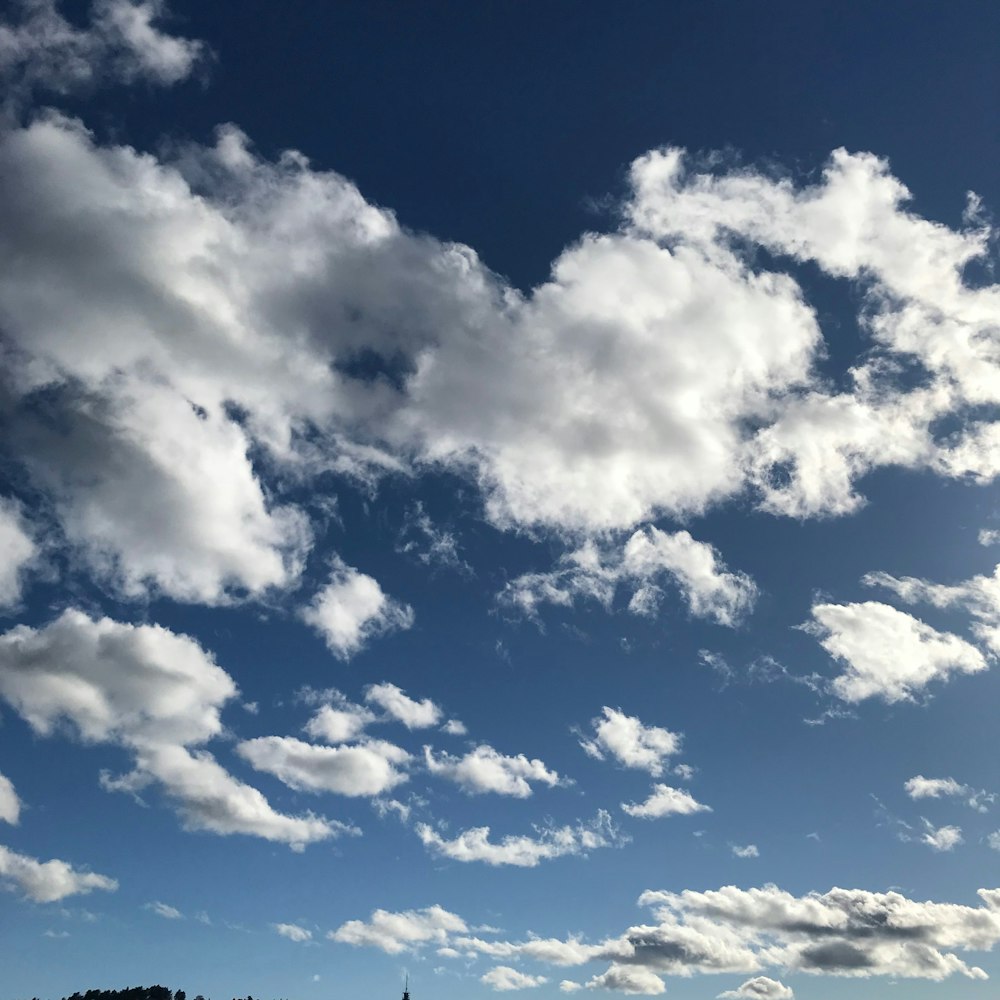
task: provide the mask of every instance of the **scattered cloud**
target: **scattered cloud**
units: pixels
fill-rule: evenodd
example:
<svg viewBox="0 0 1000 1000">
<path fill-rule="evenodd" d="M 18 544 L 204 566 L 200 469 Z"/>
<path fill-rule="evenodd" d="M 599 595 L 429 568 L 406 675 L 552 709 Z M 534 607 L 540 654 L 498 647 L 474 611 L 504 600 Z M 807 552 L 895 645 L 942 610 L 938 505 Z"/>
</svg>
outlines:
<svg viewBox="0 0 1000 1000">
<path fill-rule="evenodd" d="M 274 775 L 291 788 L 313 792 L 325 791 L 348 796 L 377 796 L 408 780 L 404 769 L 410 760 L 410 754 L 394 744 L 379 740 L 369 740 L 356 745 L 322 746 L 304 742 L 293 737 L 268 736 L 241 742 L 236 747 L 237 752 L 257 770 Z"/>
<path fill-rule="evenodd" d="M 330 650 L 341 659 L 349 659 L 363 648 L 373 638 L 391 631 L 411 628 L 415 616 L 411 608 L 386 596 L 376 580 L 335 558 L 329 583 L 316 594 L 313 600 L 302 612 L 302 619 L 321 634 Z"/>
<path fill-rule="evenodd" d="M 153 901 L 144 905 L 144 909 L 148 910 L 156 915 L 166 919 L 173 920 L 183 919 L 183 914 L 176 908 L 160 901 Z"/>
<path fill-rule="evenodd" d="M 845 605 L 819 604 L 813 606 L 811 619 L 803 628 L 818 639 L 823 648 L 846 668 L 844 672 L 832 680 L 831 690 L 839 698 L 851 704 L 874 696 L 891 703 L 913 700 L 931 681 L 947 679 L 954 672 L 973 673 L 987 669 L 987 662 L 979 650 L 957 636 L 940 632 L 916 618 L 883 603 L 865 602 Z"/>
<path fill-rule="evenodd" d="M 923 822 L 926 830 L 920 840 L 935 851 L 948 853 L 963 842 L 962 831 L 958 826 L 943 826 L 937 829 L 925 819 Z"/>
<path fill-rule="evenodd" d="M 482 862 L 491 866 L 535 867 L 543 861 L 565 856 L 587 855 L 593 849 L 622 846 L 628 839 L 613 823 L 609 814 L 603 810 L 599 810 L 594 820 L 571 826 L 536 828 L 536 836 L 507 835 L 498 842 L 490 841 L 491 827 L 485 826 L 468 829 L 448 840 L 426 823 L 418 824 L 415 829 L 422 843 L 435 854 L 460 862 Z"/>
<path fill-rule="evenodd" d="M 421 502 L 417 501 L 407 510 L 397 546 L 398 551 L 411 555 L 427 566 L 448 568 L 471 576 L 473 571 L 467 562 L 462 558 L 457 538 L 452 532 L 435 526 Z"/>
<path fill-rule="evenodd" d="M 765 976 L 759 976 L 748 980 L 735 989 L 718 994 L 718 1000 L 794 1000 L 794 991 L 780 982 Z"/>
<path fill-rule="evenodd" d="M 479 981 L 489 986 L 495 991 L 512 991 L 533 988 L 543 985 L 548 981 L 545 976 L 533 976 L 519 971 L 509 966 L 496 966 L 481 976 Z"/>
<path fill-rule="evenodd" d="M 462 918 L 435 904 L 424 909 L 399 912 L 391 912 L 380 909 L 374 910 L 368 923 L 358 920 L 348 921 L 327 935 L 332 941 L 356 946 L 375 947 L 389 954 L 398 954 L 416 949 L 427 944 L 445 944 L 451 934 L 464 934 L 470 930 Z"/>
<path fill-rule="evenodd" d="M 632 817 L 649 819 L 658 818 L 676 814 L 687 815 L 711 810 L 711 808 L 697 801 L 689 792 L 662 784 L 656 784 L 648 798 L 642 803 L 634 803 L 622 804 L 621 809 Z"/>
<path fill-rule="evenodd" d="M 22 805 L 12 781 L 0 772 L 0 820 L 14 825 L 18 824 Z"/>
<path fill-rule="evenodd" d="M 308 929 L 296 924 L 288 923 L 275 923 L 271 925 L 278 934 L 294 942 L 301 943 L 311 941 L 312 937 L 312 932 Z"/>
<path fill-rule="evenodd" d="M 86 894 L 96 890 L 115 892 L 119 882 L 108 876 L 76 869 L 63 860 L 55 859 L 43 862 L 0 845 L 0 884 L 16 889 L 34 902 L 43 903 L 55 902 L 73 895 Z"/>
<path fill-rule="evenodd" d="M 409 729 L 421 729 L 438 725 L 443 719 L 443 711 L 429 699 L 415 700 L 410 698 L 396 685 L 386 682 L 369 686 L 365 693 L 365 699 L 368 703 L 376 705 L 382 709 L 388 717 L 401 723 Z"/>
<path fill-rule="evenodd" d="M 329 744 L 334 744 L 350 742 L 362 736 L 366 727 L 375 720 L 375 716 L 362 706 L 354 705 L 343 699 L 336 706 L 327 704 L 321 706 L 305 725 L 304 730 L 309 736 Z"/>
<path fill-rule="evenodd" d="M 663 728 L 645 725 L 636 717 L 629 716 L 620 710 L 604 706 L 603 717 L 599 716 L 590 721 L 595 733 L 594 738 L 583 738 L 579 744 L 587 754 L 601 761 L 609 756 L 626 767 L 644 770 L 658 778 L 663 772 L 667 758 L 680 752 L 681 736 Z"/>
<path fill-rule="evenodd" d="M 161 85 L 172 85 L 186 78 L 206 55 L 203 43 L 163 33 L 155 24 L 164 6 L 157 0 L 93 0 L 89 22 L 83 27 L 75 27 L 57 11 L 55 0 L 33 0 L 20 4 L 21 16 L 17 23 L 0 24 L 0 79 L 13 89 L 8 98 L 26 99 L 35 88 L 63 94 L 90 89 L 107 79 L 127 83 L 142 80 Z"/>
<path fill-rule="evenodd" d="M 655 616 L 662 596 L 661 582 L 666 579 L 679 589 L 692 615 L 713 620 L 719 624 L 733 626 L 753 607 L 757 594 L 757 587 L 746 574 L 729 572 L 712 546 L 695 540 L 687 531 L 668 533 L 648 526 L 633 533 L 620 550 L 600 549 L 593 541 L 561 558 L 559 568 L 547 573 L 527 573 L 509 582 L 500 595 L 500 601 L 534 618 L 541 603 L 571 606 L 578 598 L 595 600 L 610 610 L 618 589 L 623 586 L 630 591 L 627 607 L 632 613 L 650 617 Z"/>
<path fill-rule="evenodd" d="M 548 768 L 541 760 L 528 758 L 522 754 L 507 757 L 486 744 L 476 747 L 461 757 L 442 752 L 435 755 L 429 746 L 424 747 L 425 764 L 430 773 L 453 781 L 470 794 L 491 793 L 518 798 L 526 798 L 532 795 L 531 783 L 536 782 L 552 787 L 568 783 L 558 773 Z"/>
<path fill-rule="evenodd" d="M 759 857 L 759 849 L 755 844 L 739 845 L 734 845 L 731 845 L 732 854 L 736 857 L 746 859 Z"/>
<path fill-rule="evenodd" d="M 662 979 L 649 969 L 612 963 L 606 972 L 591 978 L 586 985 L 588 989 L 598 989 L 622 993 L 628 995 L 659 995 L 666 992 L 666 987 Z"/>
<path fill-rule="evenodd" d="M 991 576 L 978 575 L 954 585 L 944 585 L 913 577 L 899 578 L 883 572 L 867 574 L 862 580 L 865 584 L 890 590 L 906 603 L 926 603 L 938 608 L 957 607 L 967 612 L 974 619 L 973 632 L 982 643 L 993 653 L 1000 653 L 1000 564 Z"/>
<path fill-rule="evenodd" d="M 988 806 L 995 801 L 996 795 L 982 790 L 977 790 L 958 782 L 953 778 L 927 778 L 922 775 L 917 775 L 906 781 L 904 787 L 907 794 L 913 801 L 928 798 L 955 797 L 966 799 L 966 804 L 977 811 L 984 813 L 988 811 Z"/>
<path fill-rule="evenodd" d="M 220 709 L 239 694 L 234 681 L 194 639 L 155 625 L 129 625 L 106 618 L 95 620 L 71 608 L 43 628 L 18 626 L 0 636 L 0 694 L 39 736 L 50 736 L 60 729 L 86 743 L 115 743 L 133 753 L 136 767 L 121 778 L 102 773 L 103 788 L 134 793 L 156 781 L 177 805 L 187 827 L 226 834 L 239 832 L 300 846 L 344 832 L 342 826 L 308 814 L 297 818 L 275 811 L 259 791 L 235 779 L 207 751 L 191 749 L 223 734 Z"/>
</svg>

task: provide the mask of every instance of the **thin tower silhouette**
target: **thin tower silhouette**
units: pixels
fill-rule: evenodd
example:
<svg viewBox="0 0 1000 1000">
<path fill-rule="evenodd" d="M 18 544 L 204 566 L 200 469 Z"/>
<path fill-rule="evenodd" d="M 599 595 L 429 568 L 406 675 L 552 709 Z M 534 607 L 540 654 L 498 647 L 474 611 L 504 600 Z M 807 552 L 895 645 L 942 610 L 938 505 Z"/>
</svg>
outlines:
<svg viewBox="0 0 1000 1000">
<path fill-rule="evenodd" d="M 404 989 L 402 1000 L 410 1000 L 410 996 L 408 988 L 408 973 L 405 978 Z"/>
</svg>

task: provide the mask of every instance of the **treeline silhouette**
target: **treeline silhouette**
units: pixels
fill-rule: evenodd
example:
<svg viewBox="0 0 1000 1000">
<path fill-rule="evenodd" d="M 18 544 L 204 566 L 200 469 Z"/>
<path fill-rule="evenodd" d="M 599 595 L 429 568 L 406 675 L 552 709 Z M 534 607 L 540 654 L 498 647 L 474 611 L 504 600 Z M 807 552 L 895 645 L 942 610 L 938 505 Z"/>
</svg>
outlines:
<svg viewBox="0 0 1000 1000">
<path fill-rule="evenodd" d="M 159 985 L 145 987 L 139 986 L 116 990 L 104 990 L 90 989 L 83 993 L 78 991 L 67 997 L 63 997 L 62 1000 L 188 1000 L 186 992 L 182 990 L 173 991 L 166 987 Z M 244 998 L 233 997 L 232 1000 L 256 1000 L 249 994 Z M 207 1000 L 204 996 L 198 993 L 192 1000 Z"/>
</svg>

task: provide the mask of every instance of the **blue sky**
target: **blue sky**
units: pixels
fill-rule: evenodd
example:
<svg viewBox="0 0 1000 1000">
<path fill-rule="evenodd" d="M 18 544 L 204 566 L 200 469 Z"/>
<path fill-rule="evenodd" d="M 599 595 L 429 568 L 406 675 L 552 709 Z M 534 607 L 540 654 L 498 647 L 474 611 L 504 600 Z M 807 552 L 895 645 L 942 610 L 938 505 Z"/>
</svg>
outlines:
<svg viewBox="0 0 1000 1000">
<path fill-rule="evenodd" d="M 0 530 L 0 1000 L 157 982 L 211 998 L 396 996 L 407 973 L 415 999 L 580 993 L 771 1000 L 988 995 L 1000 971 L 1000 777 L 996 772 L 1000 430 L 1000 292 L 996 283 L 998 12 L 993 4 L 800 5 L 593 4 L 200 4 L 29 0 L 7 8 L 0 29 L 0 348 L 3 352 Z"/>
</svg>

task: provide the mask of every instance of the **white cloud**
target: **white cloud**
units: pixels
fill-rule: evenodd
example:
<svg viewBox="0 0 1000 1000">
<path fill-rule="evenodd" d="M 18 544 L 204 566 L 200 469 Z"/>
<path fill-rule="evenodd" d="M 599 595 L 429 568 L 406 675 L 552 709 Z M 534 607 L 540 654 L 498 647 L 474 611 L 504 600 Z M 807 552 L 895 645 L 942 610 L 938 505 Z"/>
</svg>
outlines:
<svg viewBox="0 0 1000 1000">
<path fill-rule="evenodd" d="M 163 85 L 174 84 L 187 77 L 205 52 L 202 43 L 162 33 L 155 24 L 165 5 L 159 0 L 93 0 L 89 24 L 81 28 L 75 27 L 58 13 L 54 0 L 26 0 L 21 4 L 22 16 L 18 23 L 0 23 L 0 76 L 23 100 L 32 88 L 39 87 L 62 93 L 88 88 L 107 78 L 130 82 L 140 79 Z"/>
<path fill-rule="evenodd" d="M 632 817 L 652 819 L 678 814 L 685 815 L 706 811 L 712 811 L 710 807 L 698 802 L 689 792 L 662 784 L 655 784 L 649 797 L 643 803 L 623 803 L 620 808 Z"/>
<path fill-rule="evenodd" d="M 312 932 L 308 929 L 296 924 L 288 923 L 275 923 L 271 925 L 275 931 L 280 935 L 298 943 L 309 942 L 312 938 Z"/>
<path fill-rule="evenodd" d="M 572 980 L 562 980 L 559 984 L 559 988 L 561 992 L 575 992 L 583 988 L 583 984 Z"/>
<path fill-rule="evenodd" d="M 506 756 L 487 745 L 480 745 L 461 757 L 442 752 L 435 756 L 430 747 L 424 746 L 425 763 L 429 772 L 452 781 L 471 794 L 492 793 L 526 799 L 532 794 L 531 782 L 538 782 L 553 787 L 565 782 L 558 773 L 550 769 L 539 759 L 529 759 L 524 755 Z"/>
<path fill-rule="evenodd" d="M 427 824 L 418 824 L 415 829 L 422 843 L 436 854 L 461 862 L 482 862 L 491 866 L 535 867 L 542 861 L 565 856 L 585 855 L 594 849 L 620 846 L 628 840 L 613 823 L 607 811 L 599 810 L 594 820 L 572 826 L 537 828 L 537 836 L 507 835 L 498 842 L 491 842 L 489 825 L 465 830 L 449 841 Z"/>
<path fill-rule="evenodd" d="M 101 775 L 105 789 L 135 792 L 155 781 L 177 805 L 187 827 L 223 833 L 245 833 L 298 846 L 337 835 L 348 828 L 311 815 L 292 817 L 276 812 L 259 791 L 235 779 L 207 752 L 190 750 L 222 734 L 221 708 L 239 694 L 232 679 L 195 640 L 155 625 L 130 625 L 104 618 L 96 621 L 71 608 L 42 629 L 18 626 L 0 636 L 0 697 L 7 701 L 39 735 L 49 736 L 62 726 L 86 743 L 114 742 L 134 753 L 135 770 L 119 778 Z"/>
<path fill-rule="evenodd" d="M 746 981 L 737 988 L 733 990 L 723 992 L 718 995 L 718 1000 L 794 1000 L 794 991 L 780 982 L 765 976 L 758 976 Z"/>
<path fill-rule="evenodd" d="M 988 804 L 993 802 L 996 797 L 994 793 L 989 793 L 984 790 L 977 790 L 958 782 L 953 778 L 927 778 L 922 775 L 917 775 L 906 781 L 904 787 L 907 794 L 911 799 L 917 800 L 926 798 L 959 797 L 966 799 L 967 805 L 980 812 L 988 812 Z"/>
<path fill-rule="evenodd" d="M 735 857 L 747 859 L 759 857 L 759 849 L 755 844 L 739 845 L 734 845 L 731 845 L 731 852 Z"/>
<path fill-rule="evenodd" d="M 94 570 L 131 596 L 149 587 L 186 600 L 227 601 L 296 583 L 310 536 L 301 512 L 281 504 L 264 484 L 276 470 L 303 478 L 328 471 L 365 478 L 432 465 L 471 475 L 482 489 L 487 516 L 497 525 L 550 527 L 582 537 L 630 531 L 658 516 L 698 513 L 754 484 L 767 508 L 799 516 L 850 511 L 860 503 L 855 481 L 871 468 L 894 464 L 983 479 L 994 476 L 993 424 L 978 424 L 954 442 L 934 438 L 939 418 L 997 398 L 988 330 L 995 314 L 995 287 L 965 288 L 961 269 L 989 245 L 985 230 L 953 231 L 904 211 L 905 190 L 873 156 L 836 152 L 820 182 L 807 188 L 745 169 L 687 172 L 680 150 L 653 152 L 633 164 L 629 222 L 616 234 L 583 236 L 556 259 L 550 280 L 523 296 L 485 268 L 470 248 L 408 233 L 337 174 L 315 170 L 294 151 L 269 164 L 229 125 L 210 149 L 189 144 L 163 161 L 122 146 L 100 146 L 78 123 L 52 115 L 0 137 L 4 225 L 0 240 L 0 297 L 6 332 L 23 357 L 7 375 L 13 410 L 11 450 L 55 504 L 63 529 Z M 815 376 L 824 343 L 815 317 L 793 277 L 746 261 L 754 245 L 815 263 L 828 274 L 867 289 L 862 319 L 875 344 L 846 390 L 831 394 Z M 689 537 L 646 530 L 633 537 L 638 572 L 654 571 L 679 585 L 693 612 L 729 624 L 753 602 L 753 584 Z M 308 610 L 339 656 L 351 654 L 372 630 L 409 624 L 410 611 L 341 563 L 343 590 Z M 146 68 L 164 79 L 183 63 L 133 15 L 109 18 Z M 400 384 L 349 374 L 360 349 L 400 361 Z M 916 358 L 929 375 L 918 389 L 901 388 L 894 366 L 900 357 Z M 652 613 L 658 584 L 636 579 L 629 601 L 634 612 Z M 42 385 L 53 422 L 33 418 Z M 46 428 L 71 425 L 66 439 Z"/>
<path fill-rule="evenodd" d="M 95 873 L 77 870 L 65 861 L 54 859 L 43 862 L 0 845 L 0 881 L 21 891 L 27 898 L 40 903 L 54 902 L 72 895 L 86 894 L 94 890 L 116 891 L 119 885 L 115 879 Z"/>
<path fill-rule="evenodd" d="M 160 901 L 154 901 L 145 904 L 144 908 L 157 915 L 163 918 L 173 920 L 183 919 L 183 914 L 176 908 Z"/>
<path fill-rule="evenodd" d="M 18 416 L 12 437 L 36 483 L 51 494 L 65 534 L 95 576 L 127 598 L 140 598 L 150 590 L 184 601 L 218 605 L 296 582 L 311 537 L 304 516 L 294 508 L 269 505 L 247 454 L 251 443 L 244 430 L 216 409 L 196 411 L 188 400 L 167 386 L 133 384 L 121 380 L 104 384 L 101 398 L 68 390 L 59 397 L 68 426 L 57 430 L 29 412 Z"/>
<path fill-rule="evenodd" d="M 324 791 L 349 796 L 374 796 L 390 790 L 406 780 L 408 776 L 399 768 L 407 766 L 411 755 L 396 745 L 381 740 L 369 740 L 357 745 L 323 746 L 307 743 L 291 737 L 268 736 L 245 741 L 237 745 L 237 752 L 257 770 L 271 774 L 294 789 L 316 792 Z"/>
<path fill-rule="evenodd" d="M 370 924 L 352 920 L 330 935 L 333 939 L 357 945 L 372 945 L 394 954 L 432 943 L 443 957 L 473 958 L 479 955 L 502 960 L 528 959 L 554 966 L 583 966 L 598 959 L 612 963 L 604 973 L 592 978 L 586 986 L 652 994 L 663 992 L 662 976 L 730 973 L 757 974 L 734 993 L 739 996 L 785 997 L 759 973 L 769 966 L 807 974 L 942 980 L 957 973 L 979 981 L 987 977 L 981 968 L 968 964 L 955 952 L 990 951 L 1000 939 L 1000 889 L 979 889 L 980 905 L 913 901 L 897 892 L 877 893 L 856 889 L 837 889 L 797 897 L 769 884 L 761 888 L 741 889 L 730 885 L 714 891 L 644 891 L 638 903 L 652 909 L 652 921 L 629 927 L 621 934 L 590 944 L 573 937 L 564 940 L 530 937 L 520 942 L 470 937 L 462 919 L 443 911 L 433 920 L 423 916 L 439 908 L 395 914 L 376 911 Z M 575 991 L 581 984 L 565 979 L 559 986 L 565 992 Z"/>
<path fill-rule="evenodd" d="M 658 995 L 666 992 L 666 986 L 661 978 L 648 969 L 612 964 L 606 972 L 591 978 L 586 985 L 588 989 L 600 989 L 623 993 L 629 995 Z"/>
<path fill-rule="evenodd" d="M 333 941 L 352 945 L 376 947 L 389 954 L 397 954 L 415 949 L 427 944 L 444 944 L 452 933 L 467 933 L 468 927 L 463 919 L 435 904 L 424 909 L 391 913 L 381 909 L 374 910 L 368 923 L 358 920 L 348 921 L 327 936 Z"/>
<path fill-rule="evenodd" d="M 120 741 L 135 744 L 167 742 L 186 744 L 203 742 L 222 733 L 220 708 L 238 692 L 232 679 L 195 640 L 155 625 L 128 625 L 105 618 L 94 621 L 81 611 L 70 609 L 42 629 L 18 626 L 0 636 L 0 694 L 41 735 L 49 735 L 64 720 L 87 742 Z"/>
<path fill-rule="evenodd" d="M 865 584 L 889 589 L 907 603 L 925 602 L 940 608 L 957 606 L 971 615 L 974 620 L 973 631 L 979 639 L 995 653 L 1000 653 L 1000 564 L 991 576 L 978 575 L 954 585 L 936 584 L 922 579 L 910 577 L 898 578 L 886 573 L 869 573 L 862 579 Z"/>
<path fill-rule="evenodd" d="M 36 558 L 38 551 L 32 532 L 18 503 L 12 499 L 0 497 L 0 608 L 17 606 L 21 598 L 24 574 Z"/>
<path fill-rule="evenodd" d="M 342 698 L 335 705 L 323 704 L 306 724 L 303 731 L 315 739 L 331 744 L 350 742 L 360 737 L 368 724 L 375 721 L 375 716 L 362 706 L 355 705 Z"/>
<path fill-rule="evenodd" d="M 938 852 L 950 852 L 957 846 L 963 843 L 961 828 L 954 826 L 943 826 L 935 829 L 928 821 L 924 820 L 925 831 L 920 841 Z"/>
<path fill-rule="evenodd" d="M 440 727 L 441 731 L 449 735 L 463 736 L 467 734 L 467 728 L 459 719 L 449 719 Z"/>
<path fill-rule="evenodd" d="M 1000 543 L 1000 530 L 992 529 L 981 529 L 977 536 L 979 544 L 983 546 L 991 546 Z"/>
<path fill-rule="evenodd" d="M 309 844 L 347 834 L 355 835 L 360 831 L 348 825 L 308 813 L 292 816 L 276 811 L 259 790 L 235 778 L 206 751 L 193 751 L 177 746 L 163 746 L 141 751 L 137 756 L 137 769 L 122 780 L 126 783 L 142 783 L 152 778 L 161 783 L 166 794 L 175 801 L 187 829 L 209 831 L 222 835 L 243 834 L 287 844 L 297 851 Z"/>
<path fill-rule="evenodd" d="M 341 659 L 348 659 L 359 651 L 373 638 L 390 631 L 411 628 L 413 621 L 413 613 L 410 607 L 386 596 L 377 581 L 336 559 L 333 565 L 329 583 L 316 594 L 312 602 L 302 612 L 302 619 L 321 634 L 330 650 Z"/>
<path fill-rule="evenodd" d="M 812 620 L 803 627 L 818 639 L 826 651 L 845 666 L 846 670 L 832 681 L 831 691 L 844 701 L 857 702 L 870 697 L 878 697 L 889 703 L 911 700 L 934 680 L 945 680 L 954 672 L 974 673 L 986 669 L 987 663 L 978 649 L 953 634 L 939 632 L 918 619 L 882 603 L 866 602 L 846 605 L 820 604 L 812 607 Z"/>
<path fill-rule="evenodd" d="M 998 398 L 988 331 L 996 308 L 996 287 L 967 288 L 961 277 L 966 263 L 985 254 L 991 237 L 987 226 L 954 231 L 903 210 L 910 193 L 889 172 L 887 163 L 869 154 L 835 150 L 820 181 L 808 188 L 743 167 L 697 174 L 689 172 L 682 150 L 668 149 L 648 154 L 634 162 L 632 216 L 638 227 L 660 239 L 698 248 L 712 259 L 724 258 L 742 241 L 816 265 L 829 276 L 864 284 L 863 321 L 877 349 L 853 371 L 855 385 L 839 395 L 815 390 L 792 402 L 756 434 L 749 451 L 766 507 L 796 516 L 849 512 L 863 502 L 853 487 L 857 478 L 875 466 L 929 467 L 945 475 L 994 475 L 989 450 L 968 442 L 935 441 L 932 423 L 943 415 Z M 927 378 L 916 388 L 907 389 L 897 375 L 896 358 L 918 362 Z"/>
<path fill-rule="evenodd" d="M 667 533 L 651 526 L 635 531 L 620 550 L 609 548 L 602 551 L 593 541 L 562 557 L 558 569 L 547 573 L 527 573 L 508 583 L 500 596 L 501 601 L 533 617 L 542 602 L 568 606 L 581 597 L 596 600 L 609 609 L 619 588 L 624 586 L 631 592 L 627 606 L 632 613 L 648 616 L 656 615 L 661 593 L 660 584 L 665 578 L 679 589 L 691 613 L 730 626 L 735 625 L 753 606 L 757 593 L 756 586 L 746 574 L 729 572 L 711 545 L 697 541 L 686 531 Z"/>
<path fill-rule="evenodd" d="M 666 759 L 680 751 L 681 736 L 663 728 L 645 725 L 636 717 L 629 716 L 620 710 L 604 706 L 603 717 L 594 718 L 591 723 L 595 731 L 594 739 L 582 739 L 579 745 L 591 756 L 603 761 L 608 755 L 626 767 L 644 770 L 657 778 L 663 773 Z"/>
<path fill-rule="evenodd" d="M 21 803 L 13 784 L 6 776 L 0 773 L 0 820 L 14 825 L 18 825 L 21 809 Z"/>
<path fill-rule="evenodd" d="M 496 966 L 481 976 L 479 981 L 489 986 L 495 991 L 512 991 L 538 987 L 548 982 L 546 977 L 528 975 L 508 966 Z"/>
<path fill-rule="evenodd" d="M 442 710 L 429 699 L 415 700 L 410 698 L 396 685 L 385 682 L 367 687 L 365 694 L 365 700 L 380 707 L 388 717 L 401 723 L 409 729 L 429 728 L 438 724 L 443 716 Z"/>
</svg>

